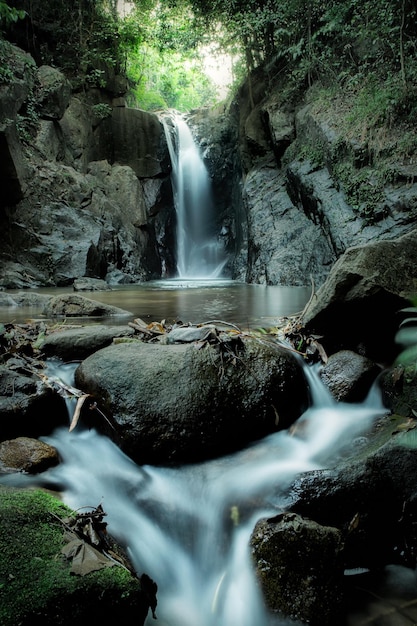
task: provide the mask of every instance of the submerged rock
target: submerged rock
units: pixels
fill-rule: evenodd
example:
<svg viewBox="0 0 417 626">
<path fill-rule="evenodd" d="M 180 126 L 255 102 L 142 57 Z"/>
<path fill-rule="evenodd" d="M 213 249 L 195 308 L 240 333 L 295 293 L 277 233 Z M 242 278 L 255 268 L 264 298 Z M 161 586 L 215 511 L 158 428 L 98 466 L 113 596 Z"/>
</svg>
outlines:
<svg viewBox="0 0 417 626">
<path fill-rule="evenodd" d="M 58 450 L 46 443 L 38 440 L 26 437 L 20 437 L 15 439 L 4 441 L 0 443 L 0 472 L 11 472 L 20 471 L 33 474 L 41 472 L 53 466 L 58 464 L 59 460 Z"/>
<path fill-rule="evenodd" d="M 108 290 L 111 288 L 105 280 L 87 277 L 80 277 L 82 278 L 75 279 L 73 283 L 73 287 L 74 291 L 99 291 Z"/>
<path fill-rule="evenodd" d="M 54 317 L 58 316 L 69 317 L 84 317 L 88 316 L 95 317 L 118 316 L 129 316 L 131 313 L 123 309 L 86 298 L 77 294 L 69 294 L 54 297 L 49 300 L 45 306 L 44 313 L 47 317 Z"/>
<path fill-rule="evenodd" d="M 112 419 L 115 429 L 107 433 L 119 442 L 123 450 L 139 463 L 150 462 L 154 463 L 195 461 L 233 451 L 253 440 L 279 429 L 286 428 L 301 414 L 307 403 L 307 392 L 301 367 L 290 352 L 274 345 L 254 340 L 245 340 L 241 345 L 232 349 L 229 344 L 223 352 L 221 343 L 199 349 L 193 344 L 160 345 L 138 342 L 111 346 L 95 353 L 82 362 L 76 372 L 76 385 L 84 391 L 93 395 L 108 418 Z M 103 421 L 97 425 L 103 427 Z"/>
</svg>

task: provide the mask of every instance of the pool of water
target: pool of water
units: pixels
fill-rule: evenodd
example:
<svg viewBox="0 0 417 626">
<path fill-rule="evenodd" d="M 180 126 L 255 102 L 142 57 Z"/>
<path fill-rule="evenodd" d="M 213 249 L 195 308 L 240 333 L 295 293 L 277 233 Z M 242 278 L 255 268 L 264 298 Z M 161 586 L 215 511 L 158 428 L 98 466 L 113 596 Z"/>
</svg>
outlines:
<svg viewBox="0 0 417 626">
<path fill-rule="evenodd" d="M 213 320 L 220 320 L 238 325 L 243 328 L 268 327 L 276 325 L 280 318 L 293 315 L 302 311 L 310 295 L 310 287 L 267 286 L 242 283 L 226 280 L 190 280 L 172 279 L 174 280 L 156 281 L 135 285 L 116 286 L 107 291 L 93 292 L 78 292 L 83 296 L 127 310 L 134 317 L 141 317 L 145 322 L 166 320 L 168 322 L 179 321 L 193 323 L 201 323 Z M 42 307 L 0 307 L 0 322 L 9 322 L 22 323 L 31 319 L 43 319 Z M 53 296 L 66 293 L 73 293 L 71 288 L 42 288 L 35 292 Z M 112 318 L 112 323 L 125 323 L 125 318 Z M 10 296 L 17 292 L 10 291 Z"/>
</svg>

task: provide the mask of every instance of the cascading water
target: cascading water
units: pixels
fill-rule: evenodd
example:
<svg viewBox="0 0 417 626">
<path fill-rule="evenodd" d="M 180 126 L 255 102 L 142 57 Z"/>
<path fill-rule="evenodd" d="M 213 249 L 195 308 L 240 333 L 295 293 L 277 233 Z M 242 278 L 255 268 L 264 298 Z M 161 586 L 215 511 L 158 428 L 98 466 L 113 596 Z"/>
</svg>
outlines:
<svg viewBox="0 0 417 626">
<path fill-rule="evenodd" d="M 180 278 L 192 279 L 197 278 L 218 278 L 223 270 L 226 260 L 224 248 L 215 231 L 215 216 L 210 177 L 196 145 L 189 127 L 180 116 L 174 116 L 177 145 L 176 150 L 168 127 L 165 122 L 164 126 L 172 165 L 172 172 L 171 176 L 177 220 L 177 269 Z"/>
<path fill-rule="evenodd" d="M 373 389 L 365 402 L 358 404 L 337 403 L 323 386 L 317 374 L 308 367 L 306 374 L 312 404 L 293 429 L 271 435 L 236 454 L 197 465 L 175 468 L 139 466 L 122 453 L 114 443 L 94 431 L 58 429 L 47 441 L 57 448 L 63 463 L 38 478 L 50 487 L 56 484 L 63 493 L 64 500 L 75 509 L 102 504 L 108 515 L 109 531 L 128 546 L 131 559 L 138 573 L 145 572 L 157 582 L 159 588 L 157 613 L 160 626 L 266 626 L 285 623 L 266 613 L 250 560 L 248 542 L 256 521 L 262 517 L 275 515 L 288 504 L 286 490 L 298 473 L 330 465 L 345 446 L 368 429 L 377 417 L 385 413 L 377 388 Z M 146 624 L 154 623 L 149 615 Z"/>
</svg>

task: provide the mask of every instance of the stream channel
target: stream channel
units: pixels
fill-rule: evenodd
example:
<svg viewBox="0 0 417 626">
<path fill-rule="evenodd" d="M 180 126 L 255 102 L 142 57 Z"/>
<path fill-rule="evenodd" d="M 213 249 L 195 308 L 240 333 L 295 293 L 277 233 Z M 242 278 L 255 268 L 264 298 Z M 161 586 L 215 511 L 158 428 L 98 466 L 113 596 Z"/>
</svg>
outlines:
<svg viewBox="0 0 417 626">
<path fill-rule="evenodd" d="M 136 571 L 150 575 L 158 584 L 157 622 L 162 626 L 287 626 L 298 623 L 266 612 L 250 558 L 249 541 L 257 519 L 274 516 L 286 509 L 290 503 L 288 487 L 299 473 L 333 466 L 347 447 L 354 445 L 358 437 L 365 437 L 377 418 L 386 413 L 377 384 L 371 389 L 365 401 L 357 404 L 336 402 L 322 383 L 315 367 L 304 366 L 305 376 L 311 399 L 310 408 L 298 419 L 303 428 L 275 433 L 232 455 L 198 464 L 175 467 L 165 467 L 135 464 L 110 439 L 80 425 L 71 432 L 61 427 L 44 440 L 57 448 L 62 460 L 61 464 L 36 477 L 14 476 L 13 483 L 22 486 L 36 483 L 60 491 L 64 501 L 74 509 L 102 505 L 107 514 L 108 527 L 113 536 L 125 545 Z M 416 587 L 415 573 L 404 568 L 387 569 L 387 577 L 401 587 L 401 595 Z M 73 384 L 74 363 L 61 365 L 51 362 L 48 376 L 56 377 L 68 384 Z M 364 624 L 410 624 L 410 621 L 363 621 L 349 614 L 345 626 Z M 155 623 L 150 612 L 145 626 Z M 69 404 L 69 415 L 76 406 Z"/>
<path fill-rule="evenodd" d="M 258 519 L 277 515 L 288 507 L 288 487 L 299 473 L 333 465 L 343 448 L 366 434 L 376 419 L 385 413 L 377 386 L 371 390 L 367 399 L 359 404 L 338 403 L 331 397 L 314 369 L 305 365 L 304 370 L 312 404 L 301 418 L 302 427 L 294 432 L 280 431 L 230 456 L 198 464 L 181 467 L 138 466 L 110 440 L 92 430 L 58 429 L 46 440 L 57 448 L 62 459 L 60 466 L 34 478 L 14 475 L 15 482 L 21 485 L 37 483 L 56 488 L 73 509 L 102 505 L 107 514 L 109 532 L 127 546 L 131 560 L 138 573 L 145 572 L 158 583 L 158 623 L 162 626 L 271 626 L 295 623 L 267 613 L 256 581 L 249 550 L 249 538 Z M 199 323 L 217 320 L 233 323 L 243 329 L 276 326 L 280 318 L 301 312 L 311 294 L 308 288 L 247 285 L 219 278 L 224 264 L 224 252 L 218 235 L 212 227 L 211 201 L 199 195 L 207 192 L 207 176 L 185 124 L 179 123 L 170 148 L 173 167 L 173 181 L 178 217 L 178 279 L 120 287 L 86 296 L 124 309 L 147 322 L 166 320 Z M 398 590 L 400 598 L 409 593 L 415 598 L 416 574 L 403 568 L 387 569 L 383 601 L 389 609 Z M 417 622 L 402 611 L 393 611 L 394 621 L 374 620 L 367 612 L 359 618 L 351 607 L 345 625 L 399 626 Z M 43 318 L 40 308 L 3 307 L 0 311 L 1 322 L 24 322 L 28 317 Z M 60 365 L 49 373 L 72 385 L 75 365 Z M 123 316 L 108 319 L 104 322 L 126 324 L 131 318 Z M 68 293 L 71 289 L 44 289 L 38 291 L 49 294 Z M 101 321 L 78 318 L 70 321 L 86 323 Z M 196 207 L 204 208 L 203 214 L 193 215 Z M 377 606 L 377 617 L 384 613 L 384 606 Z M 146 625 L 155 623 L 149 614 Z M 75 407 L 68 407 L 71 416 Z"/>
</svg>

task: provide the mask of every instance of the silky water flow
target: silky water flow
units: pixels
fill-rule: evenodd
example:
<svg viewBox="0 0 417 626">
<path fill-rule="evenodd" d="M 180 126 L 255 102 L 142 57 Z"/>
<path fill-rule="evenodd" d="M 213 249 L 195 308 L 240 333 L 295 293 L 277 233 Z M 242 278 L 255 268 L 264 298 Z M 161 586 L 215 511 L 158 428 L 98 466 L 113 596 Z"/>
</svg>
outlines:
<svg viewBox="0 0 417 626">
<path fill-rule="evenodd" d="M 378 388 L 374 386 L 365 401 L 358 404 L 336 403 L 313 368 L 305 365 L 305 375 L 311 398 L 310 406 L 290 431 L 277 432 L 229 456 L 195 465 L 173 468 L 136 465 L 109 439 L 93 430 L 84 430 L 79 426 L 71 432 L 61 427 L 45 440 L 57 448 L 62 459 L 61 464 L 36 478 L 21 477 L 16 480 L 57 487 L 62 493 L 64 501 L 73 508 L 102 506 L 106 512 L 109 531 L 127 547 L 129 555 L 138 574 L 145 572 L 158 583 L 157 622 L 163 626 L 265 626 L 287 623 L 267 614 L 255 577 L 249 551 L 250 536 L 258 518 L 275 516 L 288 506 L 287 488 L 299 473 L 332 465 L 341 451 L 367 432 L 377 418 L 386 413 Z M 72 372 L 75 366 L 71 364 L 54 372 L 65 383 L 72 384 Z M 149 613 L 146 624 L 155 623 Z"/>
<path fill-rule="evenodd" d="M 171 177 L 177 221 L 176 251 L 177 257 L 177 269 L 179 277 L 191 279 L 199 278 L 210 279 L 218 278 L 221 274 L 226 262 L 226 257 L 223 244 L 216 233 L 215 216 L 215 209 L 213 201 L 210 177 L 199 150 L 195 142 L 189 127 L 181 116 L 177 115 L 174 118 L 175 144 L 172 138 L 168 124 L 164 121 L 164 126 L 172 167 Z"/>
</svg>

